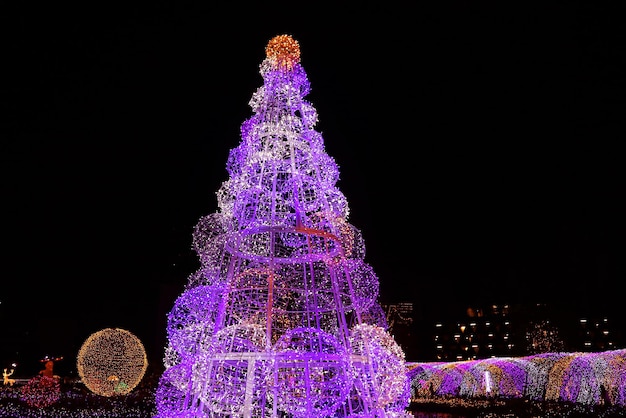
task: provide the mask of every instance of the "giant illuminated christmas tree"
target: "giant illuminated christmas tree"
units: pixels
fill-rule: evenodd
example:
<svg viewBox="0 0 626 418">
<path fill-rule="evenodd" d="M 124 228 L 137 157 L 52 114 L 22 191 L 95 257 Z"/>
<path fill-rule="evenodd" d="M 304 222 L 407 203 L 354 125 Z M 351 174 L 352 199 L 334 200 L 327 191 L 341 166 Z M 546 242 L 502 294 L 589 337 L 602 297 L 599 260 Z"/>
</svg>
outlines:
<svg viewBox="0 0 626 418">
<path fill-rule="evenodd" d="M 313 129 L 318 120 L 315 108 L 304 99 L 311 87 L 300 62 L 300 46 L 290 35 L 281 35 L 269 40 L 260 70 L 264 83 L 253 95 L 249 103 L 254 114 L 242 124 L 240 145 L 230 151 L 227 163 L 228 178 L 217 192 L 219 211 L 199 219 L 193 234 L 193 245 L 202 266 L 190 278 L 168 315 L 168 343 L 164 358 L 165 369 L 156 392 L 158 417 L 403 417 L 408 404 L 409 387 L 403 352 L 387 331 L 386 322 L 378 301 L 379 281 L 371 266 L 364 261 L 365 247 L 360 231 L 348 222 L 349 208 L 345 197 L 336 186 L 340 174 L 336 163 L 325 151 L 321 134 Z"/>
</svg>

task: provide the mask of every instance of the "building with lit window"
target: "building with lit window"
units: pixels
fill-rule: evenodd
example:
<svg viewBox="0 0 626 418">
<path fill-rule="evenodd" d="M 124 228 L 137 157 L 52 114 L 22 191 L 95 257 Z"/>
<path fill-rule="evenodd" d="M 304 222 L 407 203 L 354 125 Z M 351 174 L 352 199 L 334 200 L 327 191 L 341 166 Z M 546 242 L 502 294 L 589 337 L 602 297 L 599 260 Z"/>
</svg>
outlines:
<svg viewBox="0 0 626 418">
<path fill-rule="evenodd" d="M 493 305 L 485 311 L 481 308 L 468 308 L 464 317 L 452 322 L 444 322 L 438 321 L 434 323 L 434 332 L 433 336 L 434 350 L 437 361 L 452 361 L 471 360 L 499 356 L 511 356 L 518 351 L 517 347 L 515 330 L 509 318 L 509 307 L 505 305 L 501 306 Z"/>
<path fill-rule="evenodd" d="M 579 319 L 579 326 L 575 341 L 576 345 L 579 347 L 579 351 L 592 352 L 613 350 L 624 347 L 624 342 L 622 329 L 610 320 L 608 316 L 601 316 L 599 317 L 587 317 Z"/>
<path fill-rule="evenodd" d="M 573 352 L 594 352 L 618 349 L 626 346 L 623 333 L 618 324 L 612 322 L 608 316 L 582 318 L 575 313 L 563 311 L 543 304 L 529 305 L 508 305 L 491 305 L 486 308 L 469 308 L 455 319 L 448 319 L 431 324 L 431 341 L 433 348 L 427 361 L 456 361 L 482 359 L 492 357 L 507 357 L 522 356 L 542 352 L 568 351 Z"/>
</svg>

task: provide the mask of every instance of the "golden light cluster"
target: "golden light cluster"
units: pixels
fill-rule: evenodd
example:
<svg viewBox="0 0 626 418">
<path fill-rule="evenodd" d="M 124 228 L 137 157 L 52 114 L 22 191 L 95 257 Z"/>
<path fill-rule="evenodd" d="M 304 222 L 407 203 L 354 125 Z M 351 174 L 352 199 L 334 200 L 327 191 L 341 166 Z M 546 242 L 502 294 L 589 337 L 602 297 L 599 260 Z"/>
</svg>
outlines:
<svg viewBox="0 0 626 418">
<path fill-rule="evenodd" d="M 300 61 L 300 52 L 299 43 L 289 35 L 278 35 L 271 39 L 268 43 L 265 50 L 267 58 L 275 62 L 278 67 L 290 70 L 294 65 Z"/>
<path fill-rule="evenodd" d="M 103 396 L 123 395 L 131 392 L 142 379 L 147 368 L 147 359 L 143 344 L 136 336 L 129 331 L 117 328 L 106 328 L 89 336 L 79 350 L 77 361 L 77 369 L 83 383 L 88 389 L 97 394 Z"/>
</svg>

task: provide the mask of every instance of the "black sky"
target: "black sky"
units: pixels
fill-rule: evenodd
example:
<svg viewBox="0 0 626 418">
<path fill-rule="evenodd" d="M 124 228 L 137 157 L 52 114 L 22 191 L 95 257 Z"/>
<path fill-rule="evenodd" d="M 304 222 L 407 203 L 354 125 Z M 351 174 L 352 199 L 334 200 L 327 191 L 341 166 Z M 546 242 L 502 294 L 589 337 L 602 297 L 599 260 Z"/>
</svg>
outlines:
<svg viewBox="0 0 626 418">
<path fill-rule="evenodd" d="M 350 221 L 364 233 L 368 260 L 379 276 L 382 302 L 412 301 L 425 310 L 447 311 L 473 303 L 549 302 L 585 308 L 606 308 L 621 299 L 619 291 L 624 278 L 623 136 L 626 86 L 622 4 L 579 4 L 575 2 L 543 2 L 539 7 L 441 1 L 408 9 L 393 2 L 359 4 L 348 10 L 306 8 L 302 5 L 258 5 L 246 15 L 239 7 L 182 3 L 116 7 L 47 5 L 34 10 L 14 6 L 5 12 L 2 93 L 1 159 L 3 240 L 0 320 L 24 320 L 35 334 L 42 332 L 81 342 L 91 333 L 108 326 L 127 328 L 158 349 L 167 311 L 196 266 L 191 247 L 191 231 L 197 219 L 218 209 L 215 193 L 226 176 L 227 151 L 239 144 L 239 125 L 252 114 L 247 102 L 262 82 L 258 71 L 267 41 L 277 34 L 289 33 L 301 44 L 302 64 L 313 86 L 308 98 L 317 109 L 327 152 L 339 163 L 341 177 L 339 184 L 351 207 Z"/>
</svg>

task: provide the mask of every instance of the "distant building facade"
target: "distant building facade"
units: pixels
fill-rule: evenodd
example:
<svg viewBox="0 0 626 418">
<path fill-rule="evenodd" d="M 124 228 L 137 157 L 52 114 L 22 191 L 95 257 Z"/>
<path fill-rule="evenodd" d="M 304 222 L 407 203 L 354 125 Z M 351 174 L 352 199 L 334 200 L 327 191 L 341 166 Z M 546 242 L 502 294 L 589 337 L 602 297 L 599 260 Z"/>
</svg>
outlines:
<svg viewBox="0 0 626 418">
<path fill-rule="evenodd" d="M 618 318 L 599 314 L 583 316 L 576 312 L 572 312 L 543 304 L 518 305 L 496 304 L 459 310 L 458 314 L 448 312 L 445 319 L 439 320 L 430 316 L 421 317 L 413 303 L 403 302 L 383 305 L 390 333 L 407 355 L 407 361 L 458 361 L 482 359 L 492 357 L 517 357 L 546 352 L 596 352 L 625 348 L 624 327 Z"/>
<path fill-rule="evenodd" d="M 492 357 L 524 356 L 544 352 L 566 351 L 571 352 L 592 352 L 612 350 L 626 347 L 620 327 L 606 316 L 583 318 L 567 313 L 557 312 L 545 304 L 509 306 L 511 305 L 491 305 L 485 308 L 470 307 L 457 320 L 437 321 L 433 324 L 431 340 L 434 346 L 432 361 L 456 361 L 482 359 Z"/>
<path fill-rule="evenodd" d="M 414 304 L 410 302 L 400 302 L 393 304 L 383 304 L 381 305 L 385 314 L 387 324 L 390 335 L 392 335 L 397 344 L 402 348 L 405 354 L 410 353 L 410 351 L 415 342 L 415 335 L 414 328 L 415 324 L 414 313 Z"/>
<path fill-rule="evenodd" d="M 436 361 L 453 361 L 472 360 L 491 357 L 512 356 L 519 352 L 516 330 L 510 318 L 510 310 L 507 305 L 499 306 L 494 305 L 486 310 L 479 308 L 467 308 L 465 316 L 459 318 L 455 321 L 438 321 L 433 324 L 434 328 L 432 338 Z"/>
</svg>

